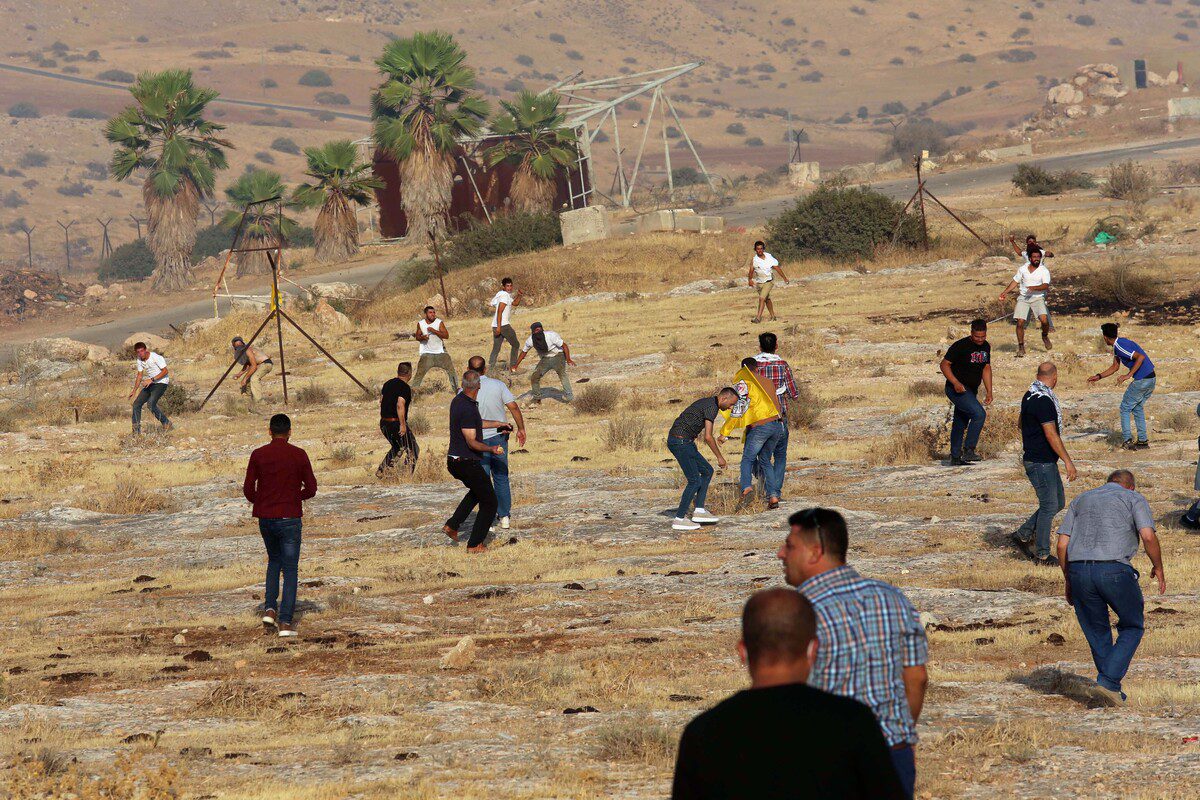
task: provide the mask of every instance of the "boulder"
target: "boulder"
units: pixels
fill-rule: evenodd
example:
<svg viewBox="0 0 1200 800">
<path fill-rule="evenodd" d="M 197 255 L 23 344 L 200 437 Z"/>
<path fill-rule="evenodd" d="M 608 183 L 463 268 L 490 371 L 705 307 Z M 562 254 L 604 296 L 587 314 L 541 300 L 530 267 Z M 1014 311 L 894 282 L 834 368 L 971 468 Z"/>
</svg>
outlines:
<svg viewBox="0 0 1200 800">
<path fill-rule="evenodd" d="M 269 305 L 267 299 L 243 298 L 231 298 L 230 303 L 231 311 L 243 311 L 258 312 L 265 311 Z"/>
<path fill-rule="evenodd" d="M 37 299 L 38 295 L 35 291 L 29 289 L 25 289 L 22 293 L 24 297 L 29 300 L 33 300 Z"/>
<path fill-rule="evenodd" d="M 162 336 L 146 332 L 138 332 L 126 338 L 123 343 L 123 349 L 131 349 L 136 342 L 144 342 L 151 350 L 160 352 L 170 346 L 170 341 Z"/>
<path fill-rule="evenodd" d="M 105 298 L 108 294 L 108 289 L 102 285 L 98 284 L 94 284 L 87 287 L 84 291 L 84 297 L 91 299 L 100 299 Z"/>
<path fill-rule="evenodd" d="M 1178 70 L 1174 70 L 1169 71 L 1165 77 L 1167 85 L 1175 85 L 1179 83 L 1179 75 Z"/>
<path fill-rule="evenodd" d="M 440 662 L 440 668 L 445 670 L 450 669 L 462 669 L 468 667 L 475 660 L 476 648 L 474 638 L 468 635 L 461 638 L 442 658 Z"/>
<path fill-rule="evenodd" d="M 124 289 L 122 285 L 118 283 L 112 283 L 107 288 L 107 292 L 109 296 L 116 297 L 124 294 Z"/>
<path fill-rule="evenodd" d="M 608 210 L 601 205 L 563 212 L 559 217 L 564 246 L 584 242 L 609 238 L 612 234 L 612 222 Z"/>
<path fill-rule="evenodd" d="M 1114 78 L 1118 77 L 1119 71 L 1117 66 L 1109 63 L 1096 63 L 1098 64 L 1087 65 L 1091 70 L 1105 77 Z"/>
<path fill-rule="evenodd" d="M 1055 86 L 1050 89 L 1047 94 L 1047 101 L 1052 104 L 1057 105 L 1066 105 L 1075 102 L 1074 97 L 1078 90 L 1070 84 L 1063 83 Z"/>
<path fill-rule="evenodd" d="M 219 324 L 222 321 L 216 317 L 206 317 L 199 319 L 190 321 L 184 327 L 184 333 L 185 337 L 192 337 Z"/>
<path fill-rule="evenodd" d="M 1089 80 L 1086 75 L 1078 75 L 1073 79 L 1073 83 L 1077 86 L 1083 86 L 1087 84 Z"/>
<path fill-rule="evenodd" d="M 1147 86 L 1158 87 L 1169 85 L 1166 78 L 1152 71 L 1146 70 L 1146 82 Z"/>
<path fill-rule="evenodd" d="M 344 282 L 329 282 L 327 283 L 313 283 L 308 287 L 313 296 L 334 299 L 357 298 L 361 297 L 364 291 L 361 285 Z"/>
<path fill-rule="evenodd" d="M 90 344 L 63 337 L 37 339 L 21 348 L 21 355 L 30 360 L 43 359 L 75 363 L 87 360 Z"/>
<path fill-rule="evenodd" d="M 1090 90 L 1090 94 L 1093 98 L 1110 99 L 1118 99 L 1123 97 L 1129 92 L 1120 84 L 1115 84 L 1103 83 L 1095 86 Z"/>
<path fill-rule="evenodd" d="M 74 368 L 73 364 L 67 362 L 42 358 L 24 362 L 21 366 L 19 372 L 22 380 L 28 382 L 39 382 L 57 380 Z"/>
<path fill-rule="evenodd" d="M 1071 119 L 1075 119 L 1083 117 L 1087 115 L 1087 111 L 1080 105 L 1071 105 L 1066 108 L 1064 114 Z"/>
<path fill-rule="evenodd" d="M 317 303 L 313 311 L 314 317 L 320 325 L 327 327 L 339 327 L 348 325 L 350 321 L 348 317 L 331 306 L 326 298 L 321 298 Z"/>
<path fill-rule="evenodd" d="M 1106 114 L 1111 110 L 1110 107 L 1102 104 L 1098 104 L 1091 107 L 1090 110 L 1091 115 L 1096 116 L 1102 116 Z"/>
</svg>

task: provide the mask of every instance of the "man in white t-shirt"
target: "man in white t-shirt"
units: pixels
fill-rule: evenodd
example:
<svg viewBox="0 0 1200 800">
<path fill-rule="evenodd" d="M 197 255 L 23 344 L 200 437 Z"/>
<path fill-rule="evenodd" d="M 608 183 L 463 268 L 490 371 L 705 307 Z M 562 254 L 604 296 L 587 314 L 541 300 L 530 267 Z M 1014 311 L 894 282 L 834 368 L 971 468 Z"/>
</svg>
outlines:
<svg viewBox="0 0 1200 800">
<path fill-rule="evenodd" d="M 515 426 L 518 444 L 522 448 L 526 442 L 526 431 L 524 418 L 513 394 L 505 382 L 485 375 L 485 363 L 482 356 L 472 356 L 467 367 L 480 373 L 480 388 L 476 400 L 482 420 L 482 442 L 489 447 L 500 447 L 500 453 L 485 451 L 480 453 L 482 467 L 492 480 L 498 503 L 497 515 L 502 529 L 509 529 L 512 503 L 508 461 L 509 436 L 515 427 L 507 421 L 507 413 L 511 412 Z"/>
<path fill-rule="evenodd" d="M 493 345 L 487 365 L 488 369 L 494 369 L 498 355 L 505 340 L 510 344 L 509 366 L 518 359 L 519 340 L 510 323 L 513 306 L 520 304 L 521 296 L 520 290 L 514 290 L 512 278 L 504 277 L 501 283 L 501 289 L 489 303 L 495 309 L 492 320 Z"/>
<path fill-rule="evenodd" d="M 536 322 L 531 325 L 531 335 L 522 348 L 517 361 L 510 368 L 514 373 L 531 348 L 539 353 L 539 362 L 531 375 L 531 385 L 534 403 L 538 403 L 542 400 L 540 382 L 543 375 L 552 370 L 558 374 L 563 386 L 562 395 L 563 402 L 572 402 L 573 395 L 566 369 L 567 365 L 575 366 L 575 362 L 571 358 L 569 347 L 556 332 L 544 330 L 540 322 Z"/>
<path fill-rule="evenodd" d="M 450 381 L 452 392 L 457 392 L 458 384 L 453 363 L 444 343 L 449 337 L 445 323 L 439 319 L 433 306 L 425 306 L 424 317 L 418 321 L 414 337 L 419 343 L 419 359 L 416 372 L 411 384 L 412 391 L 418 390 L 427 371 L 432 368 L 439 368 L 445 371 Z"/>
<path fill-rule="evenodd" d="M 132 407 L 132 428 L 134 434 L 141 434 L 141 419 L 142 407 L 148 404 L 150 411 L 161 424 L 164 430 L 170 430 L 174 427 L 167 416 L 158 406 L 158 402 L 167 389 L 170 379 L 166 361 L 163 356 L 150 350 L 144 342 L 138 342 L 133 346 L 136 358 L 134 386 L 129 394 L 130 399 L 137 395 Z"/>
<path fill-rule="evenodd" d="M 764 307 L 770 314 L 769 321 L 776 321 L 776 316 L 770 296 L 774 281 L 774 273 L 777 272 L 790 285 L 790 281 L 780 268 L 778 260 L 765 251 L 765 243 L 757 240 L 754 244 L 754 254 L 748 276 L 748 285 L 752 288 L 757 288 L 759 297 L 757 313 L 752 322 L 757 323 L 762 322 Z"/>
<path fill-rule="evenodd" d="M 1017 290 L 1018 296 L 1013 314 L 1016 324 L 1016 333 L 1018 346 L 1017 357 L 1025 357 L 1024 339 L 1027 320 L 1031 313 L 1039 320 L 1042 331 L 1042 339 L 1046 350 L 1050 350 L 1052 346 L 1049 336 L 1049 325 L 1046 295 L 1051 283 L 1051 274 L 1042 261 L 1042 254 L 1040 250 L 1031 250 L 1029 254 L 1029 263 L 1020 267 L 1010 283 L 998 298 L 1004 302 L 1010 293 Z"/>
</svg>

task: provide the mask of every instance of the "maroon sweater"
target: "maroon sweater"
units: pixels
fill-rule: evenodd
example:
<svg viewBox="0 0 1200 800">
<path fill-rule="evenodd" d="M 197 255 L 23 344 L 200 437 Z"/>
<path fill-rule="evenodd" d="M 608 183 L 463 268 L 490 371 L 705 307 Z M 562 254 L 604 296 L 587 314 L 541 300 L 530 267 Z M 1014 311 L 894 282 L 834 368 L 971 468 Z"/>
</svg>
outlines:
<svg viewBox="0 0 1200 800">
<path fill-rule="evenodd" d="M 309 458 L 304 450 L 290 444 L 283 439 L 273 438 L 270 443 L 253 451 L 249 460 L 243 488 L 244 495 L 253 505 L 253 516 L 257 518 L 275 519 L 303 517 L 302 501 L 314 497 L 317 491 L 317 484 Z"/>
</svg>

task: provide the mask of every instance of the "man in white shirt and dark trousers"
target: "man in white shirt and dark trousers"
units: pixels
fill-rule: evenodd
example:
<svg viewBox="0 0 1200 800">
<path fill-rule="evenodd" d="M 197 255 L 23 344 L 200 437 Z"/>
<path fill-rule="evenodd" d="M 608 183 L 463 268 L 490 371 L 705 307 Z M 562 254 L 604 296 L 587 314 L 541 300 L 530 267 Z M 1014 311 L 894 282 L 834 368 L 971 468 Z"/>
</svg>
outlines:
<svg viewBox="0 0 1200 800">
<path fill-rule="evenodd" d="M 1028 253 L 1029 263 L 1020 267 L 1010 283 L 999 296 L 999 300 L 1005 300 L 1014 290 L 1019 293 L 1013 314 L 1016 325 L 1016 334 L 1018 346 L 1017 357 L 1025 357 L 1025 329 L 1028 317 L 1032 313 L 1040 322 L 1042 333 L 1042 340 L 1046 350 L 1050 350 L 1052 346 L 1049 336 L 1049 322 L 1046 295 L 1051 283 L 1050 271 L 1042 264 L 1042 254 L 1040 250 L 1033 250 Z"/>
<path fill-rule="evenodd" d="M 134 386 L 128 397 L 132 399 L 137 394 L 132 410 L 132 429 L 134 434 L 141 434 L 141 415 L 143 405 L 148 404 L 151 412 L 161 424 L 164 430 L 170 430 L 174 427 L 167 416 L 158 406 L 158 402 L 167 389 L 170 381 L 169 372 L 165 358 L 159 354 L 151 351 L 144 342 L 136 342 L 134 348 L 136 358 Z"/>
<path fill-rule="evenodd" d="M 418 390 L 427 371 L 432 368 L 439 368 L 445 371 L 449 379 L 452 391 L 457 393 L 458 383 L 451 358 L 446 350 L 444 342 L 450 337 L 445 323 L 439 319 L 433 306 L 426 306 L 424 310 L 424 318 L 418 321 L 418 327 L 413 337 L 419 341 L 419 358 L 416 373 L 411 384 L 413 391 Z"/>
<path fill-rule="evenodd" d="M 531 324 L 531 335 L 522 348 L 516 362 L 510 368 L 514 373 L 531 348 L 538 352 L 540 359 L 531 376 L 531 386 L 534 403 L 539 403 L 542 398 L 540 383 L 542 376 L 552 370 L 557 373 L 562 383 L 562 400 L 569 403 L 574 399 L 566 368 L 567 365 L 574 366 L 567 343 L 554 331 L 545 331 L 539 321 Z"/>
<path fill-rule="evenodd" d="M 501 283 L 501 289 L 493 298 L 490 304 L 495 310 L 492 321 L 493 344 L 487 367 L 494 370 L 497 358 L 504 342 L 508 342 L 510 346 L 509 365 L 513 364 L 517 361 L 520 344 L 516 334 L 510 323 L 513 306 L 518 305 L 521 299 L 519 290 L 514 291 L 512 278 L 504 277 Z"/>
<path fill-rule="evenodd" d="M 769 321 L 775 321 L 776 317 L 770 296 L 773 285 L 774 272 L 778 272 L 785 282 L 791 283 L 780 267 L 778 260 L 765 251 L 765 243 L 757 240 L 754 245 L 755 254 L 752 259 L 751 267 L 748 273 L 748 283 L 751 288 L 757 288 L 759 297 L 757 313 L 751 322 L 758 323 L 762 321 L 764 307 L 770 314 Z"/>
<path fill-rule="evenodd" d="M 497 514 L 501 529 L 508 529 L 510 525 L 512 497 L 509 476 L 508 451 L 509 436 L 515 427 L 507 421 L 507 413 L 511 412 L 515 423 L 518 445 L 522 448 L 526 442 L 525 420 L 512 392 L 505 382 L 487 376 L 483 356 L 470 357 L 468 364 L 469 369 L 480 373 L 480 389 L 476 399 L 483 422 L 482 441 L 487 447 L 500 447 L 501 453 L 483 451 L 481 455 L 481 465 L 492 481 L 498 503 Z"/>
</svg>

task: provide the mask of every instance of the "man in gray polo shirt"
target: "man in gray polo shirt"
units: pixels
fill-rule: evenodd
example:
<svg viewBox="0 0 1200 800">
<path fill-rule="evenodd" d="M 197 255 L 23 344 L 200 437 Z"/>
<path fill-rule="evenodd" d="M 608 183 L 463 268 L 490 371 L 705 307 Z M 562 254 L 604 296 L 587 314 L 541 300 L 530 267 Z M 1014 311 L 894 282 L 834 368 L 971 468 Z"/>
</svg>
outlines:
<svg viewBox="0 0 1200 800">
<path fill-rule="evenodd" d="M 1141 541 L 1152 564 L 1151 577 L 1157 579 L 1160 594 L 1165 593 L 1166 585 L 1160 545 L 1155 532 L 1153 515 L 1145 497 L 1137 492 L 1134 475 L 1125 469 L 1111 473 L 1105 486 L 1084 492 L 1071 502 L 1058 532 L 1058 557 L 1064 571 L 1066 600 L 1073 605 L 1080 626 L 1089 644 L 1098 675 L 1092 694 L 1097 699 L 1110 705 L 1120 705 L 1127 699 L 1120 686 L 1144 632 L 1144 600 L 1138 581 L 1139 575 L 1131 563 Z M 1117 639 L 1113 642 L 1109 609 L 1117 613 Z"/>
<path fill-rule="evenodd" d="M 490 447 L 500 446 L 503 451 L 498 454 L 487 452 L 481 453 L 481 465 L 492 481 L 498 502 L 497 517 L 502 529 L 509 529 L 511 522 L 511 493 L 508 458 L 509 452 L 509 436 L 514 426 L 507 422 L 506 411 L 511 411 L 516 427 L 518 446 L 523 447 L 526 441 L 526 430 L 522 413 L 508 385 L 504 382 L 484 375 L 486 365 L 483 356 L 474 356 L 469 359 L 469 368 L 480 373 L 480 388 L 476 399 L 483 422 L 482 435 L 484 444 Z"/>
</svg>

